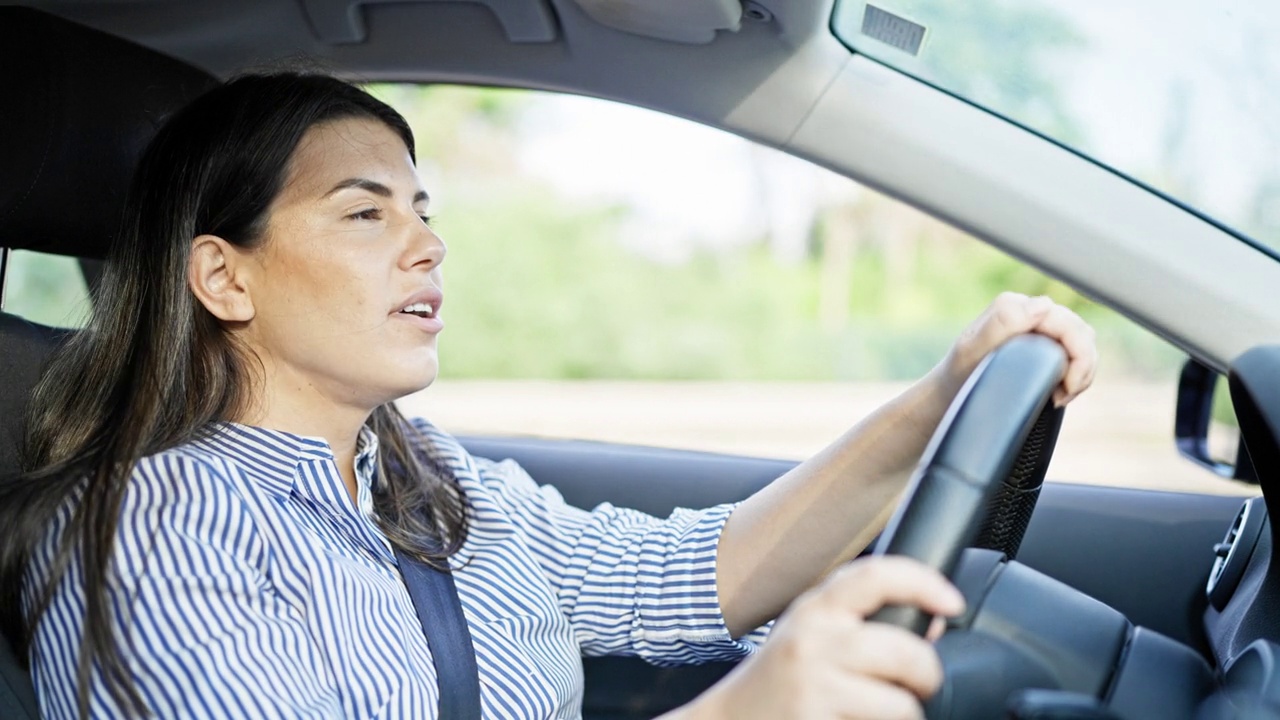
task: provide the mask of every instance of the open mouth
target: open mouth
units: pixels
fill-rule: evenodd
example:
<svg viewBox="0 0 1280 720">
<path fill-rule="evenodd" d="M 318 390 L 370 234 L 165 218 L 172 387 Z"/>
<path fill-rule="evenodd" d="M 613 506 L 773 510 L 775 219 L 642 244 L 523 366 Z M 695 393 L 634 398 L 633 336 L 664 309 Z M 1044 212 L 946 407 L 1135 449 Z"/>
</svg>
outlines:
<svg viewBox="0 0 1280 720">
<path fill-rule="evenodd" d="M 430 318 L 434 317 L 436 313 L 436 309 L 432 303 L 413 303 L 401 309 L 400 313 L 410 314 L 425 318 Z"/>
</svg>

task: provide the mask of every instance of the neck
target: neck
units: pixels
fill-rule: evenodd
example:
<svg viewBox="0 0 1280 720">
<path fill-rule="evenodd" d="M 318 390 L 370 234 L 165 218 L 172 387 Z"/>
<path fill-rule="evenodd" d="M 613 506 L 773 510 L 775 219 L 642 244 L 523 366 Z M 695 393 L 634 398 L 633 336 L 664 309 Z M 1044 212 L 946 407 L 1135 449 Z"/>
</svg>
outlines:
<svg viewBox="0 0 1280 720">
<path fill-rule="evenodd" d="M 309 437 L 320 437 L 327 441 L 334 456 L 337 468 L 353 501 L 357 498 L 357 484 L 355 472 L 355 454 L 360 431 L 373 410 L 354 403 L 344 404 L 326 396 L 313 384 L 297 378 L 283 378 L 268 367 L 261 392 L 254 394 L 258 402 L 238 422 Z"/>
</svg>

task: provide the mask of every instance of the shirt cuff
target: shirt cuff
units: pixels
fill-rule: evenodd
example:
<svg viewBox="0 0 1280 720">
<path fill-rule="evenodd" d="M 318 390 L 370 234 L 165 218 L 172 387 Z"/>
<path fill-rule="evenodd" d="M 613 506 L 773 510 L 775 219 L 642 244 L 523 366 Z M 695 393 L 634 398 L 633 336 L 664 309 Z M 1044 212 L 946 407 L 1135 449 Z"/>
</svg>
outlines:
<svg viewBox="0 0 1280 720">
<path fill-rule="evenodd" d="M 747 638 L 733 639 L 724 620 L 716 583 L 717 548 L 723 527 L 737 504 L 726 504 L 699 511 L 678 509 L 655 529 L 643 544 L 635 614 L 631 634 L 632 643 L 638 653 L 656 665 L 683 664 L 740 659 L 755 652 L 758 646 Z"/>
</svg>

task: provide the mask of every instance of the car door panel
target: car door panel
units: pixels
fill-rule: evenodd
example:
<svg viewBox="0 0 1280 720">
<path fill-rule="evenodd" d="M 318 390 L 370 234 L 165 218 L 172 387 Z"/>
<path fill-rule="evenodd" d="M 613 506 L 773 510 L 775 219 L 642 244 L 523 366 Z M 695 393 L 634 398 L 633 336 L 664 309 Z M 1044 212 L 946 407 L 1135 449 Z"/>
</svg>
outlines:
<svg viewBox="0 0 1280 720">
<path fill-rule="evenodd" d="M 1202 625 L 1205 583 L 1213 556 L 1211 547 L 1223 537 L 1241 503 L 1242 498 L 1170 493 L 1046 482 L 1017 559 L 1115 607 L 1135 622 L 1198 648 L 1206 647 Z M 571 505 L 589 508 L 605 501 L 665 517 L 674 507 L 700 507 L 742 500 L 794 466 L 795 462 L 595 442 L 518 438 L 462 437 L 463 444 L 476 456 L 517 460 L 539 482 L 554 485 Z M 731 662 L 686 668 L 655 668 L 636 658 L 588 658 L 585 662 L 587 683 L 584 718 L 594 720 L 653 717 L 696 696 L 732 668 Z"/>
</svg>

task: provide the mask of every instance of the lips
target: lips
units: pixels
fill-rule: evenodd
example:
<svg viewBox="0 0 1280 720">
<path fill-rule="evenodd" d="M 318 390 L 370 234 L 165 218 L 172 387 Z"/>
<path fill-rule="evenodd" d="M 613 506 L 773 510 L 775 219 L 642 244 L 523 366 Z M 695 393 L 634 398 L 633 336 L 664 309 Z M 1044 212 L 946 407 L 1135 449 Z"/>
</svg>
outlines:
<svg viewBox="0 0 1280 720">
<path fill-rule="evenodd" d="M 417 292 L 401 301 L 391 312 L 392 317 L 413 323 L 425 331 L 434 334 L 443 329 L 443 321 L 439 318 L 439 313 L 443 300 L 443 295 L 439 288 L 433 287 Z"/>
</svg>

